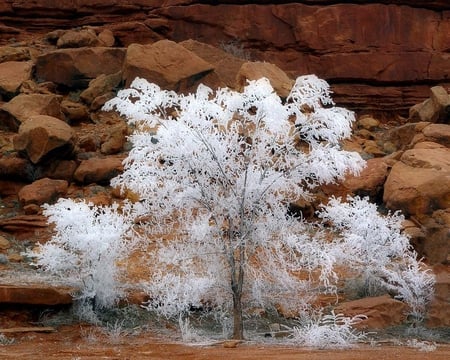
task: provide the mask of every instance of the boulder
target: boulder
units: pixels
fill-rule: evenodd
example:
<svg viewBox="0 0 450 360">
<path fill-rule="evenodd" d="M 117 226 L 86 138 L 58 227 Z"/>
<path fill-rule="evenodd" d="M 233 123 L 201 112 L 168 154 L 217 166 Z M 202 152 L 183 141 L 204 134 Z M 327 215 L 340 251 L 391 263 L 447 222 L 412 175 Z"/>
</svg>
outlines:
<svg viewBox="0 0 450 360">
<path fill-rule="evenodd" d="M 421 121 L 436 123 L 444 123 L 448 124 L 450 121 L 450 95 L 444 87 L 440 86 L 436 86 L 431 88 L 431 97 L 423 102 L 412 107 L 409 112 L 409 119 L 416 122 Z"/>
<path fill-rule="evenodd" d="M 58 39 L 56 45 L 59 48 L 68 48 L 91 47 L 100 46 L 100 41 L 97 36 L 94 30 L 90 29 L 82 29 L 80 30 L 69 30 L 63 33 Z"/>
<path fill-rule="evenodd" d="M 128 126 L 124 123 L 121 123 L 110 126 L 106 135 L 106 138 L 102 144 L 100 149 L 102 154 L 106 155 L 110 155 L 118 153 L 122 150 L 126 141 L 126 137 L 128 130 Z"/>
<path fill-rule="evenodd" d="M 366 161 L 366 165 L 359 175 L 348 175 L 341 184 L 352 193 L 362 196 L 368 196 L 375 197 L 383 190 L 383 186 L 388 174 L 389 167 L 384 158 L 373 158 Z"/>
<path fill-rule="evenodd" d="M 22 83 L 30 79 L 33 65 L 32 62 L 25 62 L 9 61 L 7 62 L 0 63 L 0 93 L 8 96 L 12 96 L 17 94 L 20 87 L 21 87 Z"/>
<path fill-rule="evenodd" d="M 106 157 L 104 158 L 92 158 L 82 161 L 77 169 L 74 174 L 74 178 L 77 182 L 85 184 L 96 183 L 107 183 L 114 177 L 120 174 L 123 170 L 122 159 L 115 157 Z"/>
<path fill-rule="evenodd" d="M 430 124 L 422 129 L 422 133 L 426 141 L 437 143 L 443 146 L 450 147 L 450 124 Z"/>
<path fill-rule="evenodd" d="M 87 107 L 81 103 L 72 101 L 66 99 L 61 102 L 61 109 L 64 114 L 71 124 L 76 123 L 83 121 L 89 121 L 89 115 Z"/>
<path fill-rule="evenodd" d="M 85 48 L 61 49 L 49 52 L 37 57 L 36 62 L 36 70 L 35 77 L 41 81 L 51 81 L 55 83 L 71 87 L 86 87 L 91 80 L 102 74 L 109 74 L 116 73 L 121 70 L 125 56 L 125 49 L 120 48 L 102 47 L 83 47 Z M 58 71 L 54 70 L 57 65 Z"/>
<path fill-rule="evenodd" d="M 80 96 L 81 99 L 88 104 L 91 104 L 94 100 L 96 98 L 110 92 L 118 86 L 122 80 L 122 72 L 118 72 L 113 74 L 102 74 L 97 77 L 89 82 L 88 88 L 81 93 Z"/>
<path fill-rule="evenodd" d="M 388 208 L 395 210 L 402 210 L 404 214 L 408 215 L 421 214 L 429 214 L 438 209 L 444 209 L 450 206 L 450 149 L 446 148 L 438 148 L 426 149 L 417 148 L 405 151 L 399 161 L 395 163 L 386 181 L 384 188 L 383 200 Z"/>
<path fill-rule="evenodd" d="M 352 317 L 359 315 L 366 315 L 367 318 L 354 326 L 360 329 L 381 329 L 401 324 L 406 321 L 406 314 L 407 305 L 400 301 L 394 299 L 387 295 L 381 295 L 383 296 L 372 297 L 368 297 L 356 300 L 345 302 L 341 304 L 335 309 L 335 313 L 342 313 L 346 316 Z"/>
<path fill-rule="evenodd" d="M 54 117 L 43 115 L 31 116 L 27 121 L 21 124 L 18 134 L 14 139 L 14 148 L 18 151 L 26 154 L 33 164 L 36 164 L 49 156 L 63 158 L 72 152 L 74 145 L 74 132 L 68 124 Z"/>
<path fill-rule="evenodd" d="M 435 285 L 435 291 L 434 298 L 428 310 L 427 315 L 426 325 L 430 327 L 450 327 L 450 270 L 445 266 L 439 265 L 434 268 L 436 282 Z"/>
<path fill-rule="evenodd" d="M 15 62 L 24 61 L 30 60 L 30 52 L 28 48 L 26 47 L 4 46 L 1 46 L 3 47 L 0 47 L 0 63 L 13 61 L 11 62 Z"/>
<path fill-rule="evenodd" d="M 0 126 L 3 126 L 13 131 L 17 131 L 21 123 L 33 116 L 40 115 L 46 115 L 60 119 L 64 119 L 64 116 L 61 111 L 61 106 L 60 106 L 62 97 L 54 94 L 19 94 L 7 103 L 3 104 L 0 108 Z"/>
<path fill-rule="evenodd" d="M 286 98 L 289 94 L 294 83 L 294 80 L 290 79 L 285 72 L 275 65 L 270 63 L 262 62 L 246 62 L 241 66 L 236 79 L 237 86 L 241 91 L 246 86 L 249 80 L 257 80 L 263 77 L 267 78 L 270 82 L 276 93 L 282 98 Z"/>
<path fill-rule="evenodd" d="M 181 45 L 169 40 L 162 40 L 150 45 L 143 45 L 133 44 L 128 47 L 123 69 L 123 78 L 128 86 L 137 77 L 143 78 L 158 85 L 163 88 L 178 91 L 186 91 L 193 88 L 201 82 L 203 77 L 215 69 L 211 65 Z"/>
<path fill-rule="evenodd" d="M 34 181 L 34 168 L 32 163 L 27 159 L 22 158 L 15 156 L 7 156 L 3 157 L 0 157 L 0 179 L 16 180 L 21 181 Z M 3 195 L 1 191 L 0 190 L 0 195 Z"/>
<path fill-rule="evenodd" d="M 24 207 L 31 204 L 40 205 L 47 203 L 53 203 L 57 201 L 59 197 L 66 195 L 68 188 L 68 182 L 64 180 L 55 180 L 47 178 L 43 178 L 23 187 L 18 193 L 18 197 L 21 204 Z"/>
<path fill-rule="evenodd" d="M 108 29 L 103 29 L 98 35 L 98 39 L 102 45 L 103 46 L 110 47 L 114 46 L 115 42 L 115 38 L 113 33 L 112 31 Z"/>
<path fill-rule="evenodd" d="M 164 39 L 164 36 L 151 29 L 145 22 L 137 21 L 123 21 L 108 25 L 108 29 L 114 34 L 115 39 L 120 46 L 128 47 L 129 45 L 138 43 L 139 44 L 151 44 L 158 41 Z"/>
<path fill-rule="evenodd" d="M 204 84 L 213 88 L 222 87 L 228 87 L 234 89 L 236 88 L 236 81 L 237 75 L 242 65 L 246 60 L 235 56 L 217 47 L 190 39 L 182 42 L 180 44 L 190 51 L 194 52 L 198 56 L 214 66 L 214 73 L 218 79 L 210 79 L 208 74 L 205 79 Z"/>
</svg>

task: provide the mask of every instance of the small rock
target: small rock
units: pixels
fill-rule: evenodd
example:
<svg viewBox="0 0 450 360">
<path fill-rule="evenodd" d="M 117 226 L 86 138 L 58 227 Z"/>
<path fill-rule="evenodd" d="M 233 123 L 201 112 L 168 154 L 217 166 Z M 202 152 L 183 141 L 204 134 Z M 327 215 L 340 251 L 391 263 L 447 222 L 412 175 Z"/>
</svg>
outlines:
<svg viewBox="0 0 450 360">
<path fill-rule="evenodd" d="M 59 37 L 56 44 L 58 48 L 69 48 L 90 47 L 94 47 L 100 45 L 100 42 L 96 35 L 94 31 L 90 29 L 84 29 L 80 30 L 71 30 L 67 31 Z"/>
<path fill-rule="evenodd" d="M 105 29 L 98 34 L 98 39 L 103 46 L 110 47 L 114 46 L 115 42 L 115 40 L 114 35 L 112 31 L 108 29 Z"/>
<path fill-rule="evenodd" d="M 81 99 L 88 104 L 91 104 L 97 97 L 110 92 L 115 88 L 119 86 L 122 76 L 122 72 L 118 72 L 113 74 L 102 74 L 89 82 L 89 87 L 80 94 Z"/>
<path fill-rule="evenodd" d="M 83 121 L 89 120 L 89 114 L 87 108 L 83 104 L 76 102 L 75 102 L 68 100 L 63 100 L 61 103 L 61 107 L 62 111 L 70 122 L 71 123 L 77 123 Z"/>
<path fill-rule="evenodd" d="M 60 197 L 66 194 L 68 189 L 68 182 L 64 180 L 56 180 L 45 178 L 36 181 L 29 185 L 24 186 L 19 192 L 18 196 L 22 206 L 31 205 L 29 204 L 41 205 L 45 203 L 53 203 Z"/>
<path fill-rule="evenodd" d="M 1 234 L 0 236 L 0 250 L 5 250 L 10 248 L 11 246 L 10 242 L 4 237 Z"/>
<path fill-rule="evenodd" d="M 77 169 L 74 174 L 74 179 L 79 182 L 84 184 L 97 183 L 103 183 L 108 182 L 114 177 L 120 174 L 123 170 L 122 159 L 115 157 L 107 157 L 105 158 L 92 158 L 87 160 L 83 160 Z"/>
<path fill-rule="evenodd" d="M 358 119 L 358 123 L 359 127 L 361 127 L 367 130 L 373 130 L 379 127 L 380 123 L 378 120 L 369 115 L 363 115 Z"/>
</svg>

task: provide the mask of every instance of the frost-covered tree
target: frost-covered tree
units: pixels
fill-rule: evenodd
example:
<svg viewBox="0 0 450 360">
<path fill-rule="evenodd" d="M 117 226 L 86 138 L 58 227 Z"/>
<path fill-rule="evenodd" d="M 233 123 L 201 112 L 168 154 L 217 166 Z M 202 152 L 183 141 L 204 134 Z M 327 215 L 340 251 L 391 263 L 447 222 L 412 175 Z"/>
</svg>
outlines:
<svg viewBox="0 0 450 360">
<path fill-rule="evenodd" d="M 318 212 L 318 221 L 309 222 L 288 212 L 290 202 L 312 199 L 317 186 L 339 180 L 348 173 L 357 174 L 365 164 L 358 154 L 341 150 L 340 142 L 351 135 L 352 113 L 333 104 L 327 82 L 312 76 L 299 77 L 285 102 L 277 96 L 267 79 L 252 81 L 240 92 L 224 89 L 213 90 L 201 85 L 195 94 L 179 95 L 139 78 L 105 105 L 105 110 L 115 110 L 126 117 L 134 132 L 130 139 L 133 146 L 126 160 L 124 173 L 113 180 L 111 184 L 138 199 L 134 204 L 100 208 L 66 199 L 46 208 L 46 214 L 57 228 L 53 240 L 41 247 L 37 264 L 57 274 L 77 276 L 84 285 L 84 298 L 94 298 L 104 306 L 110 306 L 121 295 L 120 264 L 137 241 L 146 253 L 151 275 L 144 287 L 151 299 L 145 306 L 167 317 L 180 317 L 180 324 L 188 324 L 181 316 L 196 308 L 207 308 L 223 319 L 233 318 L 232 337 L 238 339 L 244 338 L 244 312 L 254 307 L 275 307 L 296 313 L 305 311 L 319 293 L 336 293 L 339 270 L 342 266 L 393 292 L 411 306 L 411 312 L 420 318 L 432 294 L 434 278 L 423 269 L 408 241 L 400 232 L 401 217 L 396 214 L 384 217 L 365 199 L 349 198 L 346 203 L 334 198 Z M 332 340 L 330 346 L 359 339 L 349 328 L 354 320 L 333 315 L 307 323 L 306 328 Z M 292 334 L 302 343 L 310 343 L 310 337 L 300 328 Z"/>
<path fill-rule="evenodd" d="M 136 79 L 129 89 L 120 91 L 117 97 L 106 104 L 105 110 L 117 110 L 136 129 L 130 139 L 133 145 L 125 164 L 125 172 L 113 180 L 113 185 L 139 194 L 140 215 L 147 220 L 141 226 L 148 232 L 144 235 L 155 240 L 151 257 L 155 269 L 146 289 L 153 300 L 147 305 L 168 316 L 182 313 L 190 308 L 208 305 L 216 310 L 233 314 L 233 338 L 243 338 L 243 307 L 277 305 L 298 310 L 307 305 L 317 293 L 333 291 L 336 277 L 332 267 L 340 255 L 337 246 L 328 240 L 324 232 L 288 213 L 288 202 L 311 198 L 313 189 L 322 184 L 336 181 L 348 173 L 358 174 L 364 163 L 358 154 L 341 150 L 340 141 L 350 136 L 354 116 L 350 111 L 333 106 L 327 82 L 314 76 L 298 77 L 287 100 L 283 103 L 266 78 L 249 82 L 242 93 L 226 89 L 213 90 L 201 85 L 195 94 L 181 95 L 160 88 L 142 79 Z"/>
<path fill-rule="evenodd" d="M 50 241 L 39 245 L 38 251 L 30 254 L 35 258 L 35 264 L 44 270 L 62 278 L 75 286 L 79 286 L 81 290 L 77 297 L 81 304 L 92 306 L 94 309 L 109 308 L 117 304 L 118 300 L 125 295 L 121 280 L 124 269 L 119 266 L 119 262 L 123 262 L 134 248 L 134 241 L 131 236 L 134 217 L 132 215 L 131 209 L 124 206 L 119 213 L 117 205 L 109 207 L 96 206 L 90 203 L 68 199 L 60 199 L 56 204 L 45 206 L 44 214 L 54 226 L 54 235 Z"/>
</svg>

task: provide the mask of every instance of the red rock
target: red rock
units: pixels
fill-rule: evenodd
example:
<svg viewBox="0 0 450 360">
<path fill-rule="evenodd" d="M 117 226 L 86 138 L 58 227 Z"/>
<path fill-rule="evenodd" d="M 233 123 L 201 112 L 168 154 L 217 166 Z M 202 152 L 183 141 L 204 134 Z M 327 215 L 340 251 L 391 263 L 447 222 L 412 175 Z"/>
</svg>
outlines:
<svg viewBox="0 0 450 360">
<path fill-rule="evenodd" d="M 124 22 L 119 22 L 114 24 L 108 25 L 108 29 L 113 33 L 116 40 L 120 46 L 128 47 L 129 45 L 138 43 L 139 44 L 151 44 L 164 39 L 164 37 L 154 31 L 148 26 L 144 22 L 136 21 L 126 21 Z"/>
<path fill-rule="evenodd" d="M 120 174 L 123 170 L 122 159 L 115 157 L 106 157 L 104 158 L 92 158 L 87 160 L 83 160 L 77 169 L 74 174 L 74 179 L 79 182 L 84 184 L 97 183 L 104 183 L 108 182 L 114 177 Z"/>
<path fill-rule="evenodd" d="M 383 200 L 388 208 L 395 210 L 401 210 L 406 214 L 429 214 L 438 209 L 444 209 L 450 206 L 450 150 L 447 148 L 438 148 L 434 149 L 413 149 L 406 151 L 398 162 L 394 164 L 385 184 L 384 191 Z"/>
<path fill-rule="evenodd" d="M 214 66 L 214 74 L 216 74 L 218 79 L 210 79 L 208 74 L 205 78 L 204 84 L 213 88 L 224 87 L 236 88 L 236 78 L 241 67 L 245 60 L 237 57 L 217 47 L 216 47 L 190 39 L 182 42 L 180 44 L 200 57 L 209 63 Z"/>
<path fill-rule="evenodd" d="M 62 34 L 58 39 L 56 44 L 58 48 L 71 48 L 86 47 L 90 46 L 91 47 L 99 46 L 100 42 L 95 32 L 91 29 L 83 29 L 79 30 L 70 30 Z"/>
<path fill-rule="evenodd" d="M 236 81 L 237 83 L 237 87 L 241 90 L 246 86 L 249 80 L 257 80 L 265 76 L 270 82 L 275 91 L 280 97 L 285 98 L 288 96 L 294 83 L 294 80 L 290 79 L 284 71 L 272 64 L 264 62 L 245 62 L 238 72 Z"/>
<path fill-rule="evenodd" d="M 17 94 L 20 87 L 23 83 L 31 78 L 31 74 L 33 65 L 32 62 L 25 62 L 10 61 L 6 62 L 0 63 L 0 93 L 6 94 L 8 96 L 12 96 Z"/>
<path fill-rule="evenodd" d="M 74 288 L 57 286 L 53 286 L 42 284 L 40 285 L 37 284 L 33 285 L 0 285 L 0 304 L 17 304 L 40 305 L 68 305 L 72 303 L 72 295 L 75 290 Z"/>
<path fill-rule="evenodd" d="M 17 131 L 21 123 L 33 116 L 38 115 L 48 115 L 60 119 L 64 119 L 64 115 L 62 114 L 60 105 L 61 101 L 61 96 L 50 94 L 19 94 L 7 103 L 3 104 L 0 108 L 0 125 L 2 123 L 12 130 Z"/>
<path fill-rule="evenodd" d="M 43 178 L 23 187 L 18 194 L 19 200 L 23 206 L 32 204 L 41 205 L 45 203 L 54 203 L 59 198 L 67 194 L 68 186 L 68 182 L 64 180 L 55 180 L 47 178 Z"/>
<path fill-rule="evenodd" d="M 444 124 L 430 124 L 422 129 L 422 133 L 427 141 L 435 142 L 443 146 L 450 147 L 450 125 Z"/>
<path fill-rule="evenodd" d="M 107 29 L 105 29 L 98 34 L 98 38 L 100 42 L 103 46 L 110 47 L 114 46 L 115 42 L 115 38 L 113 33 L 111 30 Z"/>
<path fill-rule="evenodd" d="M 386 162 L 383 158 L 374 158 L 367 160 L 365 167 L 358 176 L 348 175 L 342 183 L 351 193 L 367 196 L 376 196 L 383 188 L 383 186 L 388 174 L 388 166 Z"/>
<path fill-rule="evenodd" d="M 14 139 L 14 148 L 18 151 L 25 152 L 30 160 L 35 164 L 41 161 L 51 153 L 51 155 L 60 158 L 70 154 L 74 146 L 74 132 L 68 124 L 56 118 L 44 115 L 31 116 L 27 121 L 21 124 L 18 134 Z"/>
<path fill-rule="evenodd" d="M 34 171 L 32 163 L 29 160 L 15 156 L 8 157 L 0 157 L 0 179 L 31 181 L 33 180 L 33 175 Z"/>
<path fill-rule="evenodd" d="M 30 60 L 30 53 L 29 48 L 25 47 L 5 46 L 1 47 L 0 48 L 0 63 L 14 61 L 25 61 Z"/>
<path fill-rule="evenodd" d="M 64 114 L 71 124 L 89 120 L 89 115 L 87 107 L 79 102 L 76 102 L 68 100 L 63 100 L 61 103 L 61 109 Z"/>
<path fill-rule="evenodd" d="M 213 66 L 182 46 L 174 42 L 166 40 L 162 40 L 151 45 L 143 45 L 133 44 L 128 47 L 123 70 L 123 78 L 128 86 L 136 77 L 140 77 L 157 84 L 163 88 L 180 91 L 184 91 L 201 82 L 201 78 L 208 74 L 213 70 Z"/>
<path fill-rule="evenodd" d="M 406 314 L 407 305 L 400 301 L 393 299 L 387 295 L 375 297 L 368 297 L 352 301 L 349 301 L 341 304 L 335 309 L 335 313 L 342 313 L 346 316 L 352 317 L 359 315 L 366 315 L 367 319 L 362 321 L 354 326 L 360 329 L 381 329 L 401 324 L 406 320 Z"/>
<path fill-rule="evenodd" d="M 81 93 L 80 96 L 81 99 L 88 104 L 91 104 L 94 100 L 96 98 L 106 93 L 111 92 L 114 88 L 118 87 L 122 79 L 122 72 L 118 72 L 113 74 L 102 74 L 97 77 L 89 82 L 88 88 Z"/>
<path fill-rule="evenodd" d="M 87 48 L 62 49 L 46 53 L 40 56 L 36 60 L 36 78 L 45 81 L 51 81 L 59 84 L 73 87 L 80 86 L 86 86 L 91 79 L 95 78 L 101 74 L 110 74 L 115 73 L 121 70 L 125 54 L 125 49 L 105 47 L 85 47 Z M 55 72 L 55 66 L 59 68 Z"/>
</svg>

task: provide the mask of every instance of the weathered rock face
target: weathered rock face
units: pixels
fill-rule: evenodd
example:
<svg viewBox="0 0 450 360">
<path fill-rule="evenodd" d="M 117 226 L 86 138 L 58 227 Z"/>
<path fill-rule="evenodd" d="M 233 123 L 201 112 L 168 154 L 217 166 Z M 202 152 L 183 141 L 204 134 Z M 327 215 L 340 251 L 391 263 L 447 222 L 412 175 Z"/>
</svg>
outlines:
<svg viewBox="0 0 450 360">
<path fill-rule="evenodd" d="M 192 38 L 215 46 L 237 40 L 247 50 L 254 60 L 267 61 L 295 74 L 315 73 L 333 84 L 337 101 L 352 108 L 400 109 L 405 110 L 426 98 L 429 86 L 439 84 L 449 88 L 450 60 L 450 4 L 447 0 L 427 1 L 400 0 L 396 1 L 375 1 L 333 2 L 332 6 L 328 0 L 284 1 L 194 1 L 184 0 L 163 1 L 159 0 L 78 0 L 56 5 L 51 0 L 6 0 L 0 7 L 0 24 L 5 23 L 0 34 L 0 43 L 9 42 L 13 37 L 18 40 L 30 38 L 32 34 L 43 33 L 56 29 L 95 24 L 112 29 L 118 45 L 127 46 L 132 43 L 148 44 L 163 39 L 173 40 L 178 42 Z M 86 31 L 83 36 L 74 32 L 63 35 L 60 44 L 97 44 L 100 36 Z M 40 16 L 46 19 L 39 21 L 29 21 Z"/>
</svg>

